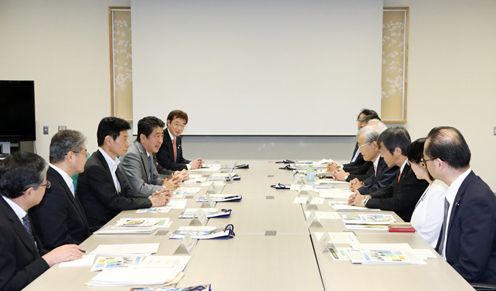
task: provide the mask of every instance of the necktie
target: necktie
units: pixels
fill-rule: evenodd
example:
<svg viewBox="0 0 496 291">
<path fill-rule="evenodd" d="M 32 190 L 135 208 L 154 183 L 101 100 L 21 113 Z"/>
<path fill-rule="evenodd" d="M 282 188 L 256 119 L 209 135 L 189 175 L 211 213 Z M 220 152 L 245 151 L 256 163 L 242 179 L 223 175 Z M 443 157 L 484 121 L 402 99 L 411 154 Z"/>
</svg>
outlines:
<svg viewBox="0 0 496 291">
<path fill-rule="evenodd" d="M 450 205 L 447 199 L 445 197 L 444 210 L 444 214 L 442 228 L 441 228 L 439 240 L 440 240 L 438 250 L 437 250 L 440 255 L 443 255 L 444 248 L 444 244 L 446 237 L 445 231 L 447 228 L 447 219 L 449 207 Z"/>
<path fill-rule="evenodd" d="M 399 184 L 401 177 L 402 173 L 401 170 L 398 174 L 397 179 L 397 183 Z"/>
<path fill-rule="evenodd" d="M 29 234 L 32 236 L 32 232 L 31 225 L 28 215 L 25 215 L 22 219 L 22 223 L 24 227 L 28 233 Z"/>
<path fill-rule="evenodd" d="M 152 176 L 152 171 L 153 157 L 154 156 L 150 155 L 148 157 L 148 166 L 149 170 L 148 175 L 148 182 L 151 182 Z"/>
<path fill-rule="evenodd" d="M 176 162 L 177 158 L 177 150 L 176 139 L 178 138 L 174 138 L 173 141 L 173 154 L 174 162 Z"/>
<path fill-rule="evenodd" d="M 38 249 L 37 243 L 32 232 L 31 224 L 28 215 L 25 215 L 22 219 L 22 223 L 27 232 L 31 238 L 37 250 L 37 247 Z"/>
</svg>

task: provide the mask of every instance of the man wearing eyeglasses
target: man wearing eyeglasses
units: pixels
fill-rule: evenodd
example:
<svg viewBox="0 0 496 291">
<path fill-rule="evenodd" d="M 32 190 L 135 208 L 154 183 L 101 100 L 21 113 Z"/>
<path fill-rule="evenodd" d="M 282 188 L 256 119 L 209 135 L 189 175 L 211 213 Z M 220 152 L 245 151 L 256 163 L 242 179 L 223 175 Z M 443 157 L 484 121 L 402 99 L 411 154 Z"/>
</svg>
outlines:
<svg viewBox="0 0 496 291">
<path fill-rule="evenodd" d="M 443 224 L 436 249 L 454 269 L 458 271 L 468 282 L 477 283 L 496 284 L 496 197 L 488 185 L 471 170 L 470 165 L 471 152 L 462 134 L 456 129 L 452 127 L 436 127 L 431 130 L 425 143 L 423 160 L 432 176 L 446 183 L 449 187 L 446 192 Z"/>
<path fill-rule="evenodd" d="M 164 131 L 164 135 L 163 142 L 157 154 L 157 161 L 160 167 L 170 170 L 199 169 L 202 165 L 204 161 L 200 158 L 191 161 L 184 158 L 182 148 L 182 138 L 181 136 L 188 122 L 188 115 L 184 111 L 178 110 L 173 110 L 168 114 L 167 121 L 167 127 Z"/>
<path fill-rule="evenodd" d="M 391 127 L 384 131 L 379 137 L 378 142 L 381 154 L 389 168 L 396 166 L 400 169 L 397 177 L 390 186 L 377 190 L 366 195 L 358 194 L 349 198 L 348 202 L 352 205 L 384 210 L 393 211 L 406 222 L 410 221 L 414 209 L 420 197 L 429 184 L 426 181 L 417 179 L 408 162 L 407 156 L 407 152 L 411 143 L 410 135 L 406 129 L 402 127 Z"/>
<path fill-rule="evenodd" d="M 47 190 L 44 198 L 39 205 L 30 210 L 30 217 L 44 249 L 48 251 L 65 244 L 79 244 L 87 238 L 90 234 L 89 228 L 86 216 L 83 208 L 76 196 L 75 188 L 72 177 L 84 171 L 84 167 L 86 160 L 86 139 L 80 132 L 72 130 L 64 130 L 58 132 L 52 137 L 50 145 L 50 164 L 47 174 L 47 179 L 51 183 L 51 187 Z"/>
<path fill-rule="evenodd" d="M 31 228 L 31 224 L 27 212 L 41 201 L 45 193 L 46 188 L 50 188 L 50 183 L 46 179 L 47 166 L 45 161 L 37 154 L 17 152 L 0 162 L 0 249 L 0 290 L 20 290 L 31 282 L 52 266 L 61 262 L 79 259 L 83 253 L 76 244 L 63 245 L 41 256 L 35 239 L 36 235 Z"/>
</svg>

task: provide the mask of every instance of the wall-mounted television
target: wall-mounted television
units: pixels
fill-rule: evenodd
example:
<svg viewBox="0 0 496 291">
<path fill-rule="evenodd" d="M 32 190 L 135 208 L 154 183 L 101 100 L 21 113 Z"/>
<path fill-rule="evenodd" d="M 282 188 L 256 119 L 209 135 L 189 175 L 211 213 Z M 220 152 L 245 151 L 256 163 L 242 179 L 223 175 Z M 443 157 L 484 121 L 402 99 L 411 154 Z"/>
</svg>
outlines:
<svg viewBox="0 0 496 291">
<path fill-rule="evenodd" d="M 0 80 L 0 141 L 14 142 L 23 141 L 36 141 L 35 111 L 35 104 L 34 81 L 22 80 Z"/>
</svg>

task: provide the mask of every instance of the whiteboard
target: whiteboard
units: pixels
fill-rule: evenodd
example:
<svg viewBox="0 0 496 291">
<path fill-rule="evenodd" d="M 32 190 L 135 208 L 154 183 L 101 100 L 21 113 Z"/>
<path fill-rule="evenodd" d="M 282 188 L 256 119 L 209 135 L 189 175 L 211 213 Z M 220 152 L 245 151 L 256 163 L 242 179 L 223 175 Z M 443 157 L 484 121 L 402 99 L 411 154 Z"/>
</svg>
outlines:
<svg viewBox="0 0 496 291">
<path fill-rule="evenodd" d="M 356 117 L 361 108 L 380 110 L 381 85 L 382 23 L 382 1 L 376 0 L 262 0 L 132 0 L 133 112 L 135 122 L 144 116 L 155 115 L 165 120 L 169 110 L 182 109 L 188 113 L 190 120 L 185 133 L 195 135 L 356 135 Z"/>
</svg>

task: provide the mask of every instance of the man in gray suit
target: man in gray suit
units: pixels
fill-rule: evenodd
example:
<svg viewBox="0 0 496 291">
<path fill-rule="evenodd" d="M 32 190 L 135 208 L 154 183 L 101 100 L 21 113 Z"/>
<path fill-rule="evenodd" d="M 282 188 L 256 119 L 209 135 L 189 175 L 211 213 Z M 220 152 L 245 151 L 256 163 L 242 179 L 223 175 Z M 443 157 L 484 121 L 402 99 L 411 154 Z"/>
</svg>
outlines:
<svg viewBox="0 0 496 291">
<path fill-rule="evenodd" d="M 156 117 L 148 116 L 139 120 L 138 125 L 137 139 L 129 149 L 127 153 L 123 158 L 119 166 L 125 174 L 133 191 L 130 193 L 135 193 L 142 197 L 148 197 L 157 191 L 161 191 L 165 188 L 174 189 L 178 187 L 183 179 L 186 178 L 187 172 L 169 172 L 168 175 L 161 175 L 157 171 L 153 156 L 158 152 L 163 141 L 163 129 L 165 125 L 163 121 Z"/>
</svg>

